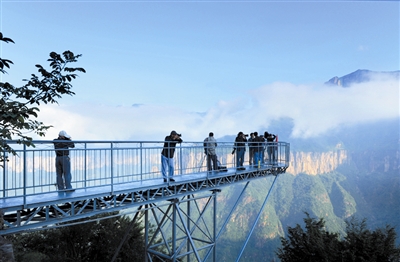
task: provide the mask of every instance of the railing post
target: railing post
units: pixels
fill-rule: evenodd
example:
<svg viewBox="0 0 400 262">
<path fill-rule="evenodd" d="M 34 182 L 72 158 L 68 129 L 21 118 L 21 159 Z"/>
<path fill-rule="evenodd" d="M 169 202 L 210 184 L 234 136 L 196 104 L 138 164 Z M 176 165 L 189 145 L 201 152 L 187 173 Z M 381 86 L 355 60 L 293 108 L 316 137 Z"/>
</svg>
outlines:
<svg viewBox="0 0 400 262">
<path fill-rule="evenodd" d="M 179 174 L 181 174 L 182 176 L 183 172 L 182 174 L 183 170 L 182 161 L 183 161 L 182 154 L 182 143 L 179 143 L 179 148 L 180 152 L 179 157 L 180 155 L 179 164 Z"/>
<path fill-rule="evenodd" d="M 24 194 L 23 200 L 23 204 L 25 208 L 26 206 L 26 189 L 27 171 L 26 172 L 27 164 L 27 157 L 26 146 L 24 143 L 23 148 L 23 178 L 23 196 Z"/>
<path fill-rule="evenodd" d="M 8 154 L 4 149 L 3 151 L 3 197 L 6 197 L 6 177 L 7 171 L 6 173 L 7 168 L 7 164 Z"/>
<path fill-rule="evenodd" d="M 143 151 L 142 153 L 143 149 L 143 142 L 140 142 L 140 181 L 143 181 Z"/>
<path fill-rule="evenodd" d="M 114 165 L 113 164 L 114 160 L 113 155 L 113 142 L 111 142 L 111 150 L 110 154 L 111 162 L 110 164 L 111 168 L 111 193 L 113 193 L 114 189 L 113 190 L 114 182 L 114 178 L 113 174 L 114 176 L 113 167 Z"/>
<path fill-rule="evenodd" d="M 87 142 L 85 142 L 84 145 L 84 186 L 86 189 L 87 185 Z"/>
<path fill-rule="evenodd" d="M 32 151 L 32 184 L 33 192 L 31 193 L 35 193 L 36 190 L 35 185 L 36 184 L 35 181 L 35 151 Z M 40 185 L 41 189 L 40 191 L 43 192 L 43 187 L 41 186 Z"/>
</svg>

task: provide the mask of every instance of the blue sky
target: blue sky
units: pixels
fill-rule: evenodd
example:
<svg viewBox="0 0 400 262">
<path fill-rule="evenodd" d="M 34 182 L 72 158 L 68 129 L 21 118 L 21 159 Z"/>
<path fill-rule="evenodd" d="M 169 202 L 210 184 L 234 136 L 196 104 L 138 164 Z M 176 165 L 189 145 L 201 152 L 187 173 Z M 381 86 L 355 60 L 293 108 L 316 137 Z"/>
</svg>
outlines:
<svg viewBox="0 0 400 262">
<path fill-rule="evenodd" d="M 77 65 L 87 70 L 73 84 L 76 96 L 62 98 L 57 106 L 42 106 L 40 120 L 55 127 L 45 137 L 51 139 L 63 128 L 77 140 L 106 139 L 161 140 L 173 129 L 185 134 L 185 138 L 192 141 L 202 139 L 212 130 L 218 137 L 235 134 L 239 131 L 247 132 L 269 130 L 273 132 L 272 120 L 287 117 L 294 118 L 293 136 L 311 136 L 318 135 L 344 124 L 357 123 L 399 116 L 399 83 L 386 79 L 378 79 L 367 86 L 356 86 L 349 90 L 327 88 L 323 83 L 335 76 L 342 76 L 359 69 L 378 71 L 399 71 L 400 11 L 399 2 L 389 1 L 143 1 L 12 1 L 0 0 L 0 29 L 4 35 L 13 39 L 15 44 L 1 44 L 0 57 L 12 60 L 14 64 L 0 80 L 22 86 L 21 80 L 36 72 L 35 64 L 47 65 L 46 59 L 51 51 L 61 52 L 69 50 L 82 55 Z"/>
</svg>

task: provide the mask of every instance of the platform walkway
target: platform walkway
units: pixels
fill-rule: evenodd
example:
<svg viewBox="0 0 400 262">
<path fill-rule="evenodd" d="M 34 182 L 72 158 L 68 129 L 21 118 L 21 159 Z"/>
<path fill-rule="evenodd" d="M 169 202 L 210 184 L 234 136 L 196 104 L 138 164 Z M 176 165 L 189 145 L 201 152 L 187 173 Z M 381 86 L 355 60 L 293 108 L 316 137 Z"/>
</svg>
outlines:
<svg viewBox="0 0 400 262">
<path fill-rule="evenodd" d="M 233 143 L 218 143 L 217 152 L 219 162 L 228 169 L 223 172 L 207 172 L 203 142 L 187 142 L 177 145 L 175 153 L 175 182 L 164 182 L 161 173 L 161 151 L 164 142 L 110 141 L 75 141 L 76 148 L 70 150 L 71 164 L 74 192 L 60 192 L 55 189 L 55 156 L 52 141 L 35 141 L 36 148 L 27 148 L 22 146 L 17 151 L 19 156 L 8 156 L 2 167 L 3 176 L 0 182 L 0 209 L 4 216 L 4 225 L 0 231 L 0 235 L 8 234 L 45 226 L 49 226 L 59 223 L 69 222 L 107 212 L 119 211 L 130 208 L 143 210 L 153 204 L 174 199 L 182 199 L 186 196 L 214 191 L 235 183 L 241 183 L 270 176 L 284 173 L 289 164 L 289 155 L 290 147 L 288 143 L 282 142 L 265 144 L 266 153 L 268 147 L 274 148 L 276 159 L 272 164 L 265 155 L 265 163 L 255 166 L 248 165 L 248 152 L 246 154 L 244 170 L 237 170 L 235 160 L 235 155 L 232 155 Z"/>
</svg>

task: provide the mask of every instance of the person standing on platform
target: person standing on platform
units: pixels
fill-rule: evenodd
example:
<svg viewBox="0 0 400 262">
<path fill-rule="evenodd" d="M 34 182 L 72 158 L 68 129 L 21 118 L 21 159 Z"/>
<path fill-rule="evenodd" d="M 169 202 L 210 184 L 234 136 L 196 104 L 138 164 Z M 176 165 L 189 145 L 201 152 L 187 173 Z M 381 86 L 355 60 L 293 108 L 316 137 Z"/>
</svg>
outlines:
<svg viewBox="0 0 400 262">
<path fill-rule="evenodd" d="M 70 171 L 71 166 L 70 163 L 69 148 L 74 148 L 75 146 L 71 139 L 71 135 L 70 137 L 63 129 L 59 134 L 58 138 L 54 139 L 53 142 L 55 150 L 56 156 L 56 160 L 55 167 L 56 165 L 57 183 L 57 187 L 59 191 L 74 191 L 71 184 L 72 177 Z"/>
<path fill-rule="evenodd" d="M 255 138 L 254 133 L 250 133 L 250 138 L 248 139 L 249 155 L 249 165 L 254 165 L 254 150 L 255 152 L 254 147 L 255 149 L 254 138 Z"/>
<path fill-rule="evenodd" d="M 175 148 L 177 143 L 182 143 L 183 141 L 181 138 L 181 134 L 178 134 L 175 130 L 171 131 L 170 135 L 165 137 L 163 149 L 161 153 L 161 157 L 162 167 L 161 171 L 164 179 L 164 182 L 168 182 L 168 178 L 170 182 L 175 182 L 176 181 L 172 178 L 174 174 L 174 156 Z"/>
<path fill-rule="evenodd" d="M 208 137 L 204 139 L 204 146 L 205 152 L 207 159 L 207 171 L 210 172 L 214 170 L 214 171 L 218 171 L 217 161 L 217 157 L 216 152 L 217 142 L 214 136 L 213 132 L 210 132 Z"/>
<path fill-rule="evenodd" d="M 244 159 L 246 148 L 246 144 L 247 140 L 243 132 L 239 132 L 236 138 L 235 139 L 234 148 L 232 152 L 232 154 L 236 153 L 236 165 L 237 169 L 242 170 L 246 169 L 243 167 Z"/>
<path fill-rule="evenodd" d="M 258 132 L 254 132 L 254 136 L 255 136 L 254 140 L 255 144 L 254 161 L 254 166 L 260 168 L 262 163 L 263 163 L 263 153 L 265 144 L 265 140 L 262 136 L 258 136 Z"/>
<path fill-rule="evenodd" d="M 268 158 L 269 164 L 275 164 L 276 162 L 276 155 L 277 145 L 275 141 L 276 139 L 276 135 L 265 132 L 264 135 L 266 137 L 267 143 L 267 148 Z"/>
</svg>

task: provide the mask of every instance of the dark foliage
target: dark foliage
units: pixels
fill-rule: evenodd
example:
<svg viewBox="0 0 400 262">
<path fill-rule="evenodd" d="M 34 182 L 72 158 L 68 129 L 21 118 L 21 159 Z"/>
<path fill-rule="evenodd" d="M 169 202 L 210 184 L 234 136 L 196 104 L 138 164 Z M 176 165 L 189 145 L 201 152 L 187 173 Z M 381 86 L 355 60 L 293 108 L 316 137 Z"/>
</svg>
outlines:
<svg viewBox="0 0 400 262">
<path fill-rule="evenodd" d="M 351 220 L 347 221 L 346 232 L 347 234 L 343 241 L 343 257 L 344 261 L 400 261 L 400 247 L 395 245 L 397 236 L 394 228 L 388 225 L 383 228 L 379 228 L 374 231 L 369 230 L 367 227 L 366 220 L 359 221 L 353 217 Z"/>
<path fill-rule="evenodd" d="M 95 222 L 89 222 L 76 225 L 71 225 L 53 229 L 44 230 L 28 233 L 17 234 L 12 236 L 12 240 L 14 245 L 14 253 L 16 261 L 25 262 L 30 262 L 34 261 L 41 262 L 48 262 L 52 261 L 65 262 L 69 261 L 82 262 L 107 262 L 111 261 L 126 233 L 128 232 L 128 236 L 122 246 L 115 261 L 144 261 L 145 250 L 144 245 L 143 229 L 139 222 L 133 221 L 127 217 L 116 217 L 107 219 L 101 219 L 105 215 L 97 217 L 102 220 Z"/>
<path fill-rule="evenodd" d="M 342 238 L 336 233 L 331 233 L 325 230 L 325 223 L 323 217 L 318 220 L 310 217 L 306 212 L 305 225 L 305 230 L 298 224 L 293 228 L 288 226 L 288 239 L 281 238 L 282 247 L 278 249 L 276 253 L 282 262 L 319 261 L 333 262 L 346 261 L 394 261 L 400 261 L 400 247 L 395 245 L 396 239 L 396 233 L 393 227 L 387 226 L 383 229 L 380 228 L 374 231 L 367 229 L 366 220 L 359 221 L 353 217 L 347 222 L 346 233 L 346 237 Z"/>
<path fill-rule="evenodd" d="M 7 82 L 0 82 L 0 90 L 1 94 L 0 103 L 0 150 L 16 155 L 16 153 L 6 140 L 17 139 L 18 144 L 23 144 L 29 146 L 34 146 L 31 136 L 25 135 L 29 132 L 33 132 L 40 136 L 44 136 L 46 132 L 50 127 L 39 121 L 33 120 L 38 117 L 39 108 L 36 106 L 49 103 L 59 103 L 56 101 L 64 95 L 73 95 L 71 81 L 77 77 L 76 71 L 86 73 L 83 68 L 75 67 L 68 67 L 69 64 L 76 62 L 81 55 L 76 55 L 70 51 L 66 51 L 61 55 L 51 51 L 49 60 L 51 69 L 49 71 L 40 65 L 35 65 L 38 68 L 39 76 L 32 74 L 30 80 L 24 79 L 27 83 L 21 87 L 16 87 Z M 11 60 L 0 58 L 0 73 L 6 74 L 5 68 L 10 68 L 10 64 L 14 64 Z M 0 41 L 7 43 L 15 43 L 12 39 L 5 37 L 0 31 Z M 0 161 L 3 160 L 4 155 L 0 155 Z"/>
</svg>

